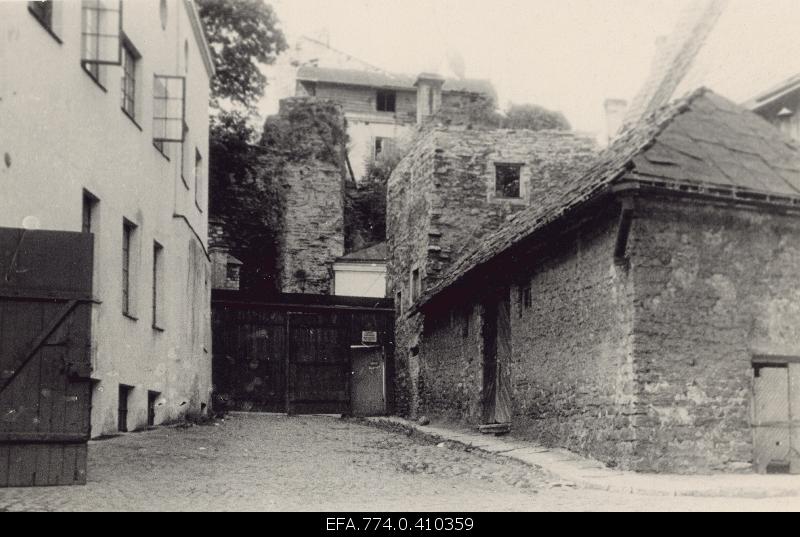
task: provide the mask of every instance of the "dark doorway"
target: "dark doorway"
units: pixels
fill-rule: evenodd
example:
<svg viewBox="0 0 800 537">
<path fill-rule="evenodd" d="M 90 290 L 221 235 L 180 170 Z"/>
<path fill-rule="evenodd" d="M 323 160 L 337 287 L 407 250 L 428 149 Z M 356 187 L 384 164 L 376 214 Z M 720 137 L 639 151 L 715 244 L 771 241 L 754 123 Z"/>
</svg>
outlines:
<svg viewBox="0 0 800 537">
<path fill-rule="evenodd" d="M 128 406 L 130 394 L 133 388 L 130 386 L 119 384 L 118 419 L 118 432 L 128 432 Z"/>
<path fill-rule="evenodd" d="M 148 391 L 148 404 L 147 408 L 148 412 L 148 427 L 152 427 L 155 426 L 156 410 L 156 406 L 158 398 L 161 393 L 153 391 Z"/>
<path fill-rule="evenodd" d="M 509 290 L 505 288 L 492 293 L 484 302 L 483 307 L 484 322 L 482 327 L 483 349 L 483 423 L 488 425 L 495 424 L 508 424 L 511 420 L 511 405 L 510 378 L 508 368 L 511 358 L 511 335 Z"/>
</svg>

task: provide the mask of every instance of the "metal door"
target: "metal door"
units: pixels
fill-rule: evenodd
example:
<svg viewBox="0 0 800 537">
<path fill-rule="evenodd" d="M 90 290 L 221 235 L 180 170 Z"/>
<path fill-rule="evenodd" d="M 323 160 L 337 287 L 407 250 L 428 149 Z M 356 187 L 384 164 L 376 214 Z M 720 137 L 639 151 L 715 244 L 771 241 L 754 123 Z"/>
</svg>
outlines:
<svg viewBox="0 0 800 537">
<path fill-rule="evenodd" d="M 0 486 L 68 485 L 85 483 L 87 444 L 90 431 L 91 312 L 93 236 L 89 234 L 0 228 Z"/>
<path fill-rule="evenodd" d="M 773 363 L 771 364 L 755 364 L 754 369 L 754 455 L 756 470 L 760 473 L 800 473 L 800 425 L 795 421 L 800 411 L 800 364 Z"/>
<path fill-rule="evenodd" d="M 351 384 L 352 388 L 351 395 L 351 411 L 354 416 L 377 416 L 386 414 L 385 393 L 385 360 L 383 348 L 378 346 L 356 346 L 351 348 Z"/>
</svg>

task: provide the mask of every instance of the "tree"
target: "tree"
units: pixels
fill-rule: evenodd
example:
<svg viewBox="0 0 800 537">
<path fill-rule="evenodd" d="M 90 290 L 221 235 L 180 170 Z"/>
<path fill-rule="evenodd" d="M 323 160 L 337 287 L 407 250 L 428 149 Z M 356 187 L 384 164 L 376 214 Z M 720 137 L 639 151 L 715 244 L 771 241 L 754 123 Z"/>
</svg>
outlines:
<svg viewBox="0 0 800 537">
<path fill-rule="evenodd" d="M 530 104 L 526 104 L 516 105 L 512 104 L 507 111 L 505 119 L 503 121 L 503 128 L 512 129 L 551 130 L 571 130 L 571 126 L 565 116 L 560 112 L 552 111 L 538 105 Z"/>
<path fill-rule="evenodd" d="M 216 74 L 211 84 L 213 107 L 219 108 L 221 98 L 240 105 L 252 112 L 257 102 L 263 94 L 267 83 L 266 78 L 259 69 L 259 64 L 272 64 L 279 53 L 287 49 L 287 43 L 273 8 L 260 0 L 198 0 L 199 12 L 205 27 L 207 39 L 215 60 Z"/>
</svg>

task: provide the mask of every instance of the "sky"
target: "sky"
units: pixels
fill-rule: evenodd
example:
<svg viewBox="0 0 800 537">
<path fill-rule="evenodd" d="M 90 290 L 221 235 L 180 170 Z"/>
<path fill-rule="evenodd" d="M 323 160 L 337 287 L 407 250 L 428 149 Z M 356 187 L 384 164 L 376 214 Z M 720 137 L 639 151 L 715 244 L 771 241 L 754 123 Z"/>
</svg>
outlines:
<svg viewBox="0 0 800 537">
<path fill-rule="evenodd" d="M 466 66 L 466 77 L 489 78 L 498 90 L 500 108 L 512 103 L 534 103 L 563 112 L 577 131 L 600 132 L 604 128 L 603 101 L 607 98 L 632 99 L 648 74 L 657 36 L 670 33 L 682 9 L 692 0 L 267 0 L 275 9 L 290 42 L 302 35 L 329 40 L 330 45 L 389 71 L 412 74 L 445 68 L 448 54 L 459 53 Z M 740 101 L 800 71 L 800 0 L 733 0 L 718 26 L 720 38 L 713 35 L 700 70 L 692 76 L 696 83 L 714 82 Z"/>
</svg>

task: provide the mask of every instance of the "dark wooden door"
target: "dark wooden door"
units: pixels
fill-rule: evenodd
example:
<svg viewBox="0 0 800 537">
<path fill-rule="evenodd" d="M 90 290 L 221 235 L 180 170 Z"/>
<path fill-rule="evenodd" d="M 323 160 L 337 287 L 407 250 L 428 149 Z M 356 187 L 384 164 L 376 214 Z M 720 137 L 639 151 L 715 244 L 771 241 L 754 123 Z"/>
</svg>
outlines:
<svg viewBox="0 0 800 537">
<path fill-rule="evenodd" d="M 68 485 L 85 483 L 87 446 L 90 430 L 91 313 L 93 239 L 91 234 L 0 228 L 0 486 Z"/>
<path fill-rule="evenodd" d="M 378 416 L 386 414 L 385 391 L 385 366 L 384 351 L 382 347 L 356 347 L 351 349 L 351 384 L 352 388 L 351 397 L 351 411 L 354 416 Z"/>
<path fill-rule="evenodd" d="M 345 338 L 346 333 L 341 315 L 336 313 L 301 313 L 291 312 L 288 316 L 287 412 L 291 414 L 326 413 L 348 413 L 350 408 L 349 387 L 349 376 L 350 370 Z"/>
<path fill-rule="evenodd" d="M 509 423 L 511 419 L 511 401 L 509 364 L 511 359 L 511 338 L 509 294 L 507 289 L 503 289 L 489 295 L 483 304 L 484 321 L 482 327 L 483 351 L 483 424 Z"/>
</svg>

